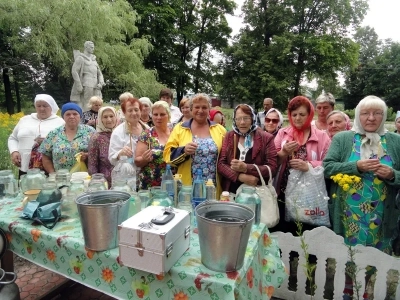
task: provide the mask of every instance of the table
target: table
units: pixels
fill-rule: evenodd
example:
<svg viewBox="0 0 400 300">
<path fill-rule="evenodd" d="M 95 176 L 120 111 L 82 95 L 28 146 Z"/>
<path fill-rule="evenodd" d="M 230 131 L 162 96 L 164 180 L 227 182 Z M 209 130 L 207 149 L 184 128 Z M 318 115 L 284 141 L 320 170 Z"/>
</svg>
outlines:
<svg viewBox="0 0 400 300">
<path fill-rule="evenodd" d="M 277 240 L 270 237 L 268 229 L 262 224 L 257 228 L 253 227 L 246 252 L 244 266 L 238 272 L 224 273 L 211 271 L 201 264 L 201 260 L 198 235 L 192 231 L 190 238 L 190 248 L 164 277 L 120 265 L 118 258 L 119 253 L 118 248 L 101 252 L 96 252 L 85 249 L 80 221 L 77 215 L 63 218 L 52 230 L 33 224 L 31 220 L 20 219 L 22 204 L 19 198 L 13 199 L 0 200 L 0 228 L 4 230 L 10 243 L 10 249 L 18 255 L 34 263 L 87 286 L 119 299 L 171 299 L 175 300 L 196 299 L 210 299 L 214 300 L 223 299 L 269 299 L 273 293 L 275 288 L 279 286 L 288 275 L 280 256 Z"/>
</svg>

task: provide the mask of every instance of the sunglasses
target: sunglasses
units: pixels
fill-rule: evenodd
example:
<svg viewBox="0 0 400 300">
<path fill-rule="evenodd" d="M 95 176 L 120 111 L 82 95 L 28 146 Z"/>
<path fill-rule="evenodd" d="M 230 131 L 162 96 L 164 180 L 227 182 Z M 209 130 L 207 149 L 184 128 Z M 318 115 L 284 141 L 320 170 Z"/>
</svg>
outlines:
<svg viewBox="0 0 400 300">
<path fill-rule="evenodd" d="M 278 124 L 279 123 L 279 119 L 275 119 L 265 118 L 265 123 L 271 123 L 272 122 L 274 124 Z"/>
</svg>

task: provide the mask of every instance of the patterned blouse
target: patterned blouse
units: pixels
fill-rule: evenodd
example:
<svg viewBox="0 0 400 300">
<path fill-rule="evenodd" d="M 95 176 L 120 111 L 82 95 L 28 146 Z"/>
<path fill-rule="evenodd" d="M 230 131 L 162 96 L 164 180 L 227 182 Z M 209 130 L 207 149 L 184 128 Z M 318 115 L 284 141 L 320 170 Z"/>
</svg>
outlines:
<svg viewBox="0 0 400 300">
<path fill-rule="evenodd" d="M 83 112 L 81 120 L 81 124 L 86 124 L 91 120 L 97 120 L 98 114 L 99 113 L 91 110 Z M 96 123 L 93 125 L 89 125 L 92 126 L 94 128 L 96 128 Z"/>
<path fill-rule="evenodd" d="M 218 148 L 217 146 L 211 137 L 206 138 L 197 138 L 196 141 L 198 144 L 196 151 L 192 158 L 192 177 L 195 174 L 197 169 L 202 169 L 203 175 L 204 180 L 211 178 L 215 185 L 216 179 L 216 163 L 218 160 Z"/>
<path fill-rule="evenodd" d="M 95 132 L 94 128 L 90 126 L 80 124 L 78 127 L 77 133 L 72 141 L 69 141 L 65 133 L 65 126 L 61 126 L 49 132 L 46 138 L 42 143 L 39 148 L 39 152 L 51 158 L 53 163 L 54 168 L 56 171 L 60 169 L 66 169 L 70 170 L 74 165 L 77 162 L 75 156 L 77 153 L 84 152 L 88 152 L 88 147 L 89 141 L 91 137 Z"/>
<path fill-rule="evenodd" d="M 166 163 L 163 159 L 163 153 L 165 145 L 161 145 L 158 139 L 158 135 L 154 127 L 144 130 L 137 140 L 146 143 L 153 152 L 153 160 L 140 170 L 139 179 L 140 189 L 148 189 L 153 186 L 161 186 L 162 175 L 165 171 L 166 167 Z"/>
<path fill-rule="evenodd" d="M 91 138 L 89 142 L 88 151 L 88 171 L 90 175 L 97 173 L 103 173 L 108 182 L 108 186 L 111 187 L 111 173 L 114 166 L 110 162 L 108 158 L 110 140 L 111 132 L 96 132 Z"/>
</svg>

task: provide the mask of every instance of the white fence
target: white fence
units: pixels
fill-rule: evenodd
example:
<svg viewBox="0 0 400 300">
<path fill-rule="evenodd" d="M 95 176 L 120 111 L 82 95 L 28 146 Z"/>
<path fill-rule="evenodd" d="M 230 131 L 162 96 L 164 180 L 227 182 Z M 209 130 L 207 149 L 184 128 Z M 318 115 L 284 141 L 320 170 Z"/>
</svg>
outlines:
<svg viewBox="0 0 400 300">
<path fill-rule="evenodd" d="M 288 278 L 283 282 L 280 288 L 275 290 L 274 297 L 287 300 L 295 299 L 297 300 L 308 299 L 324 299 L 324 290 L 326 279 L 327 259 L 332 257 L 336 262 L 333 283 L 333 299 L 343 299 L 343 293 L 345 281 L 345 266 L 349 259 L 349 248 L 345 245 L 342 237 L 337 235 L 331 230 L 325 227 L 319 227 L 309 231 L 305 231 L 303 235 L 306 243 L 308 246 L 307 253 L 317 256 L 317 264 L 315 272 L 315 293 L 313 298 L 308 294 L 306 294 L 306 288 L 305 261 L 304 252 L 301 246 L 300 237 L 295 237 L 290 233 L 275 232 L 270 235 L 277 238 L 282 252 L 282 259 L 289 271 L 290 268 L 289 256 L 292 251 L 297 252 L 299 256 L 297 272 L 297 291 L 292 291 L 288 289 Z M 360 300 L 365 289 L 365 268 L 368 266 L 374 266 L 377 270 L 373 289 L 374 299 L 378 300 L 391 299 L 400 300 L 400 286 L 398 282 L 398 271 L 400 271 L 400 259 L 388 255 L 372 247 L 367 247 L 358 245 L 354 248 L 355 252 L 354 262 L 359 270 L 356 281 L 360 286 Z M 387 281 L 392 284 L 392 290 L 396 289 L 396 296 L 387 297 Z M 388 272 L 394 274 L 388 276 Z M 352 299 L 358 299 L 355 295 Z"/>
</svg>

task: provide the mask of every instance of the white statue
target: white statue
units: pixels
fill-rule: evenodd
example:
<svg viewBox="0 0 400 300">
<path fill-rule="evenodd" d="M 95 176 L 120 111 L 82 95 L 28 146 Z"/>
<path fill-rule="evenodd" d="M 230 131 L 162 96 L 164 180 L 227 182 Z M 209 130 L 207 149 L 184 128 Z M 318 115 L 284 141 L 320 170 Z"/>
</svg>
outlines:
<svg viewBox="0 0 400 300">
<path fill-rule="evenodd" d="M 93 56 L 94 48 L 94 43 L 90 41 L 86 41 L 84 44 L 84 52 L 82 53 L 78 50 L 74 50 L 74 63 L 72 67 L 72 75 L 74 82 L 71 92 L 70 101 L 78 104 L 83 109 L 85 109 L 91 96 L 98 96 L 102 98 L 101 88 L 105 85 L 102 73 L 94 55 Z"/>
</svg>

